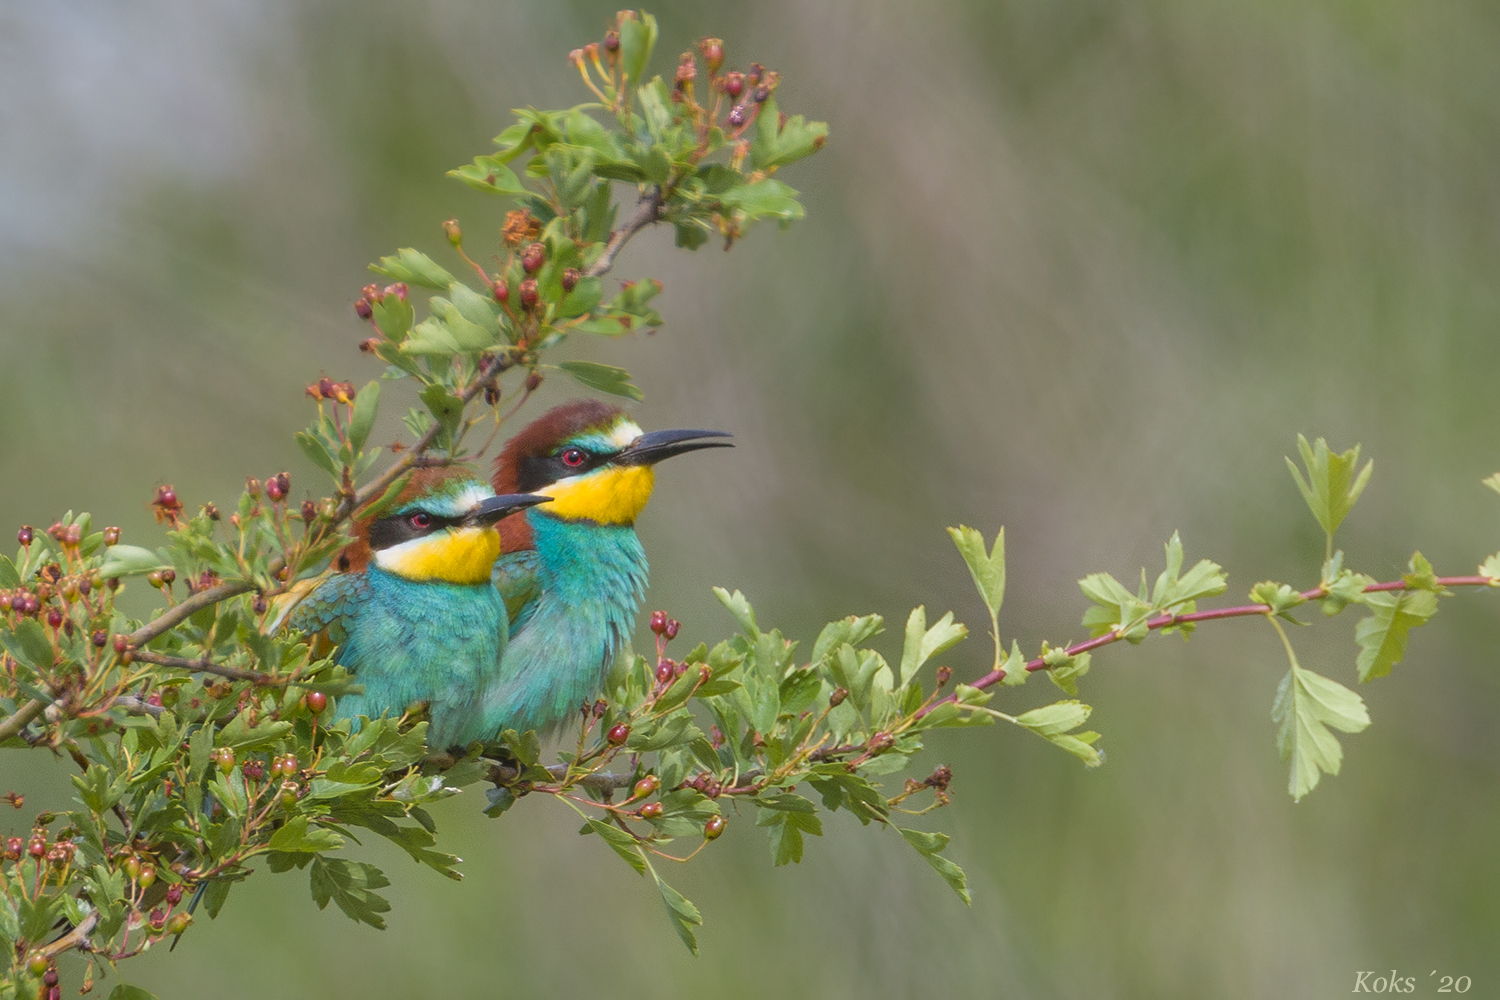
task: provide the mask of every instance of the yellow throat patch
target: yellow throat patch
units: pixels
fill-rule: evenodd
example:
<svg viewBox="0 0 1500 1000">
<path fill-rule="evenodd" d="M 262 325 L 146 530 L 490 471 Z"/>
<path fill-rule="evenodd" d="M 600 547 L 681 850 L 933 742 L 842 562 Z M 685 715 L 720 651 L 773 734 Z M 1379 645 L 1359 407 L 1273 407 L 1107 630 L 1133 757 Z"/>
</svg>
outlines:
<svg viewBox="0 0 1500 1000">
<path fill-rule="evenodd" d="M 377 552 L 374 560 L 382 569 L 408 580 L 422 582 L 432 581 L 471 585 L 490 582 L 494 565 L 500 553 L 501 544 L 498 532 L 493 526 L 448 528 L 425 537 L 411 540 Z"/>
<path fill-rule="evenodd" d="M 581 476 L 562 480 L 536 492 L 553 498 L 552 502 L 542 505 L 540 509 L 545 513 L 564 520 L 587 520 L 606 525 L 631 525 L 650 499 L 654 486 L 654 469 L 648 465 L 622 467 L 606 466 Z"/>
</svg>

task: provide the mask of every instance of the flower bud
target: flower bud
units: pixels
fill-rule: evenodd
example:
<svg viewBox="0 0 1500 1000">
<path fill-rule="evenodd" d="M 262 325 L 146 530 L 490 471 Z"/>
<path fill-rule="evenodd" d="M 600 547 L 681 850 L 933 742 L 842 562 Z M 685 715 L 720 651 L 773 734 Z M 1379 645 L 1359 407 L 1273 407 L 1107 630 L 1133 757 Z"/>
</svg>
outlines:
<svg viewBox="0 0 1500 1000">
<path fill-rule="evenodd" d="M 380 290 L 376 284 L 372 283 L 363 287 L 361 291 L 362 297 L 366 300 L 372 302 L 379 302 L 382 298 Z"/>
<path fill-rule="evenodd" d="M 699 49 L 711 75 L 717 74 L 723 63 L 724 59 L 723 43 L 721 39 L 711 37 L 702 39 L 699 44 Z"/>
<path fill-rule="evenodd" d="M 407 301 L 409 290 L 407 284 L 403 282 L 399 282 L 388 286 L 384 290 L 384 295 L 394 295 L 403 302 Z"/>
<path fill-rule="evenodd" d="M 373 315 L 373 308 L 368 300 L 361 298 L 355 302 L 354 309 L 358 317 L 362 320 L 368 321 L 372 319 Z"/>
<path fill-rule="evenodd" d="M 310 526 L 318 516 L 317 505 L 310 499 L 304 501 L 301 506 L 301 516 L 305 524 Z"/>
<path fill-rule="evenodd" d="M 595 701 L 592 707 L 592 713 L 595 718 L 602 718 L 607 711 L 607 703 L 602 698 Z"/>
<path fill-rule="evenodd" d="M 606 32 L 603 41 L 603 46 L 606 51 L 612 53 L 617 52 L 620 46 L 619 32 L 612 29 Z"/>
<path fill-rule="evenodd" d="M 936 674 L 937 686 L 941 688 L 951 679 L 952 671 L 951 667 L 945 665 L 937 668 Z"/>
<path fill-rule="evenodd" d="M 765 86 L 757 86 L 753 92 L 752 99 L 757 103 L 763 103 L 769 98 L 770 92 L 769 88 Z"/>
<path fill-rule="evenodd" d="M 669 641 L 675 639 L 679 632 L 680 628 L 680 622 L 675 619 L 670 619 L 665 623 L 664 630 L 665 638 Z"/>
<path fill-rule="evenodd" d="M 533 274 L 540 268 L 545 261 L 546 255 L 546 249 L 545 244 L 538 242 L 533 242 L 526 247 L 522 255 L 522 264 L 524 271 L 528 274 Z"/>
<path fill-rule="evenodd" d="M 108 636 L 105 630 L 97 630 L 92 633 L 91 640 L 93 645 L 98 648 L 103 648 L 108 642 Z"/>
<path fill-rule="evenodd" d="M 103 534 L 103 538 L 105 545 L 112 546 L 118 543 L 120 538 L 120 528 L 116 526 L 105 527 Z"/>
<path fill-rule="evenodd" d="M 539 300 L 539 295 L 537 281 L 533 278 L 526 278 L 519 284 L 519 293 L 521 305 L 528 310 L 536 306 Z"/>
<path fill-rule="evenodd" d="M 443 230 L 450 244 L 456 248 L 460 246 L 462 241 L 462 231 L 456 218 L 450 218 L 442 223 Z"/>
</svg>

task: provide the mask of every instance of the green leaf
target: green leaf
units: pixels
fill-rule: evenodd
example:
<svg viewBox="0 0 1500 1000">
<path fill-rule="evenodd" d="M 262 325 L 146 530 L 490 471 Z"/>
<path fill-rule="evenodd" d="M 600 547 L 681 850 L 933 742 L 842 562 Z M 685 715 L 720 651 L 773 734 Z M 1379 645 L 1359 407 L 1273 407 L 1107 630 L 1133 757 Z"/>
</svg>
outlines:
<svg viewBox="0 0 1500 1000">
<path fill-rule="evenodd" d="M 0 588 L 13 588 L 20 585 L 21 579 L 15 563 L 8 556 L 0 555 Z"/>
<path fill-rule="evenodd" d="M 1113 632 L 1119 632 L 1126 640 L 1137 644 L 1149 634 L 1147 623 L 1151 609 L 1150 603 L 1132 593 L 1110 574 L 1101 572 L 1088 575 L 1079 582 L 1081 590 L 1096 606 L 1086 610 L 1081 623 L 1089 629 L 1091 635 L 1097 637 Z"/>
<path fill-rule="evenodd" d="M 817 151 L 827 139 L 828 125 L 822 122 L 809 122 L 801 115 L 791 116 L 782 124 L 776 100 L 772 97 L 763 102 L 758 114 L 751 146 L 751 163 L 756 170 L 771 170 L 807 156 Z"/>
<path fill-rule="evenodd" d="M 1026 712 L 1014 720 L 1019 725 L 1026 728 L 1064 750 L 1078 757 L 1089 767 L 1099 766 L 1104 760 L 1103 754 L 1092 745 L 1099 737 L 1095 732 L 1069 733 L 1087 720 L 1092 711 L 1091 707 L 1070 699 Z"/>
<path fill-rule="evenodd" d="M 1223 593 L 1227 587 L 1227 580 L 1220 565 L 1207 559 L 1200 560 L 1184 575 L 1180 575 L 1184 554 L 1179 533 L 1175 531 L 1165 546 L 1165 568 L 1156 581 L 1151 600 L 1152 609 L 1170 614 L 1199 599 Z"/>
<path fill-rule="evenodd" d="M 1268 605 L 1272 613 L 1282 615 L 1306 601 L 1300 593 L 1291 586 L 1270 581 L 1265 581 L 1255 585 L 1249 592 L 1249 600 L 1254 603 Z"/>
<path fill-rule="evenodd" d="M 307 815 L 296 815 L 273 834 L 267 844 L 270 850 L 294 853 L 308 853 L 322 851 L 335 850 L 343 846 L 343 838 L 333 831 L 321 826 L 309 828 L 309 821 Z"/>
<path fill-rule="evenodd" d="M 43 626 L 35 618 L 23 618 L 9 631 L 0 631 L 0 642 L 15 659 L 37 673 L 49 672 L 54 662 L 54 651 Z"/>
<path fill-rule="evenodd" d="M 314 858 L 310 873 L 311 892 L 319 910 L 324 909 L 331 899 L 349 918 L 383 930 L 386 924 L 380 915 L 392 909 L 388 900 L 373 891 L 390 885 L 389 881 L 378 868 L 370 864 L 337 858 L 325 858 L 320 855 Z"/>
<path fill-rule="evenodd" d="M 1018 642 L 1013 639 L 1012 645 L 1009 655 L 1001 667 L 1004 673 L 1001 683 L 1006 686 L 1017 687 L 1025 684 L 1030 673 L 1025 669 L 1027 661 L 1021 652 Z M 1076 687 L 1071 693 L 1076 694 Z"/>
<path fill-rule="evenodd" d="M 369 265 L 370 270 L 397 281 L 441 291 L 447 290 L 455 281 L 452 275 L 424 254 L 412 248 L 401 248 L 395 257 L 382 257 L 378 263 Z"/>
<path fill-rule="evenodd" d="M 1437 610 L 1438 595 L 1432 591 L 1409 590 L 1398 592 L 1377 592 L 1365 594 L 1362 602 L 1373 612 L 1357 624 L 1355 638 L 1360 650 L 1356 662 L 1361 682 L 1387 675 L 1405 654 L 1410 629 L 1428 621 Z"/>
<path fill-rule="evenodd" d="M 640 389 L 631 382 L 629 373 L 621 368 L 585 361 L 567 361 L 559 364 L 559 368 L 584 385 L 600 391 L 626 397 L 643 402 L 644 396 Z"/>
<path fill-rule="evenodd" d="M 790 863 L 801 863 L 804 851 L 803 833 L 820 837 L 823 833 L 820 819 L 815 812 L 816 808 L 810 801 L 795 795 L 772 796 L 775 804 L 760 808 L 755 825 L 768 828 L 771 838 L 770 846 L 774 864 L 780 866 Z M 810 809 L 788 808 L 783 800 L 801 799 Z"/>
<path fill-rule="evenodd" d="M 740 590 L 736 589 L 732 594 L 723 587 L 714 587 L 713 592 L 718 599 L 735 618 L 746 635 L 753 640 L 758 640 L 761 634 L 757 624 L 753 608 Z"/>
<path fill-rule="evenodd" d="M 621 59 L 623 68 L 628 75 L 629 84 L 639 87 L 644 79 L 644 74 L 658 36 L 657 20 L 652 15 L 643 13 L 639 18 L 630 17 L 621 24 L 619 30 Z"/>
<path fill-rule="evenodd" d="M 587 819 L 585 829 L 600 836 L 610 847 L 638 873 L 644 875 L 648 867 L 638 847 L 634 837 L 613 825 L 592 819 Z"/>
<path fill-rule="evenodd" d="M 652 873 L 663 899 L 669 918 L 682 941 L 693 955 L 698 955 L 698 944 L 692 928 L 702 925 L 702 918 L 700 912 L 694 904 L 659 877 L 653 869 Z"/>
<path fill-rule="evenodd" d="M 455 432 L 463 417 L 464 405 L 460 399 L 441 384 L 433 384 L 424 389 L 420 397 L 432 415 L 442 426 L 444 434 L 450 436 Z"/>
<path fill-rule="evenodd" d="M 1279 725 L 1278 745 L 1282 758 L 1291 760 L 1289 792 L 1297 801 L 1317 786 L 1322 773 L 1338 775 L 1342 759 L 1342 748 L 1329 727 L 1348 733 L 1357 733 L 1369 725 L 1370 720 L 1363 701 L 1356 693 L 1321 675 L 1302 669 L 1293 658 L 1289 671 L 1279 685 L 1272 710 L 1272 721 Z"/>
<path fill-rule="evenodd" d="M 514 172 L 501 158 L 489 155 L 480 155 L 470 163 L 448 171 L 447 176 L 458 178 L 471 187 L 484 192 L 505 195 L 525 194 L 527 190 Z"/>
<path fill-rule="evenodd" d="M 371 380 L 357 394 L 350 420 L 349 435 L 351 446 L 356 453 L 362 451 L 371 431 L 378 409 L 380 386 L 378 380 Z"/>
<path fill-rule="evenodd" d="M 729 189 L 719 196 L 720 203 L 743 212 L 750 220 L 772 218 L 787 222 L 803 218 L 806 211 L 799 201 L 797 191 L 779 180 L 768 178 Z"/>
<path fill-rule="evenodd" d="M 1091 665 L 1091 655 L 1088 651 L 1070 655 L 1065 647 L 1051 648 L 1044 640 L 1042 652 L 1042 659 L 1047 668 L 1047 677 L 1061 689 L 1072 696 L 1078 696 L 1077 679 L 1087 674 Z M 1020 649 L 1014 648 L 1012 654 L 1012 659 L 1018 658 Z"/>
<path fill-rule="evenodd" d="M 145 548 L 123 544 L 118 544 L 108 548 L 103 564 L 99 568 L 100 574 L 107 578 L 119 578 L 144 574 L 169 566 L 169 562 L 156 552 Z"/>
<path fill-rule="evenodd" d="M 109 995 L 108 1000 L 157 1000 L 156 995 L 136 986 L 122 983 L 114 988 Z"/>
<path fill-rule="evenodd" d="M 967 636 L 967 627 L 953 621 L 953 613 L 949 611 L 929 629 L 926 625 L 925 605 L 912 610 L 907 623 L 900 670 L 900 685 L 904 686 L 929 659 L 950 648 Z"/>
<path fill-rule="evenodd" d="M 394 342 L 400 342 L 411 328 L 414 320 L 414 309 L 408 300 L 398 295 L 382 295 L 380 301 L 372 304 L 374 322 L 383 336 Z"/>
<path fill-rule="evenodd" d="M 972 901 L 966 882 L 966 875 L 958 865 L 939 853 L 948 845 L 949 838 L 946 834 L 925 832 L 896 827 L 902 836 L 949 885 L 966 905 L 970 905 Z"/>
<path fill-rule="evenodd" d="M 339 464 L 319 439 L 304 430 L 294 435 L 296 441 L 308 458 L 316 465 L 337 479 L 340 474 Z"/>
<path fill-rule="evenodd" d="M 1003 604 L 1006 578 L 1005 565 L 1004 527 L 1000 528 L 992 548 L 987 553 L 983 536 L 978 530 L 965 526 L 947 528 L 949 534 L 968 567 L 975 584 L 993 620 L 997 617 Z"/>
<path fill-rule="evenodd" d="M 1312 445 L 1299 433 L 1298 446 L 1306 471 L 1306 479 L 1290 459 L 1286 459 L 1288 467 L 1311 511 L 1330 539 L 1366 487 L 1373 470 L 1373 460 L 1368 461 L 1356 475 L 1360 449 L 1359 445 L 1341 454 L 1331 452 L 1325 439 L 1319 437 Z"/>
<path fill-rule="evenodd" d="M 1500 471 L 1480 481 L 1482 484 L 1490 488 L 1500 494 Z"/>
<path fill-rule="evenodd" d="M 1500 552 L 1497 552 L 1486 559 L 1478 568 L 1478 575 L 1488 577 L 1491 581 L 1491 586 L 1500 585 Z"/>
</svg>

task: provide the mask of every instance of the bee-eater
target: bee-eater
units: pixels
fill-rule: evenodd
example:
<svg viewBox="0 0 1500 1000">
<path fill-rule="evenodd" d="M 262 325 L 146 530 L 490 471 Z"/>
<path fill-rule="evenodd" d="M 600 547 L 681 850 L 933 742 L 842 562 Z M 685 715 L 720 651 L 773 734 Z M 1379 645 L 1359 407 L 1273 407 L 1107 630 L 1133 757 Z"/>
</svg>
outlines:
<svg viewBox="0 0 1500 1000">
<path fill-rule="evenodd" d="M 414 702 L 427 702 L 429 713 L 428 745 L 437 750 L 495 735 L 494 727 L 485 729 L 480 708 L 486 682 L 505 651 L 509 629 L 506 609 L 491 580 L 501 543 L 496 523 L 508 514 L 549 500 L 543 495 L 498 495 L 469 469 L 451 466 L 416 470 L 396 497 L 355 524 L 355 540 L 337 557 L 336 572 L 320 580 L 286 614 L 287 626 L 338 646 L 336 657 L 364 688 L 364 693 L 339 698 L 337 717 L 399 715 Z"/>
<path fill-rule="evenodd" d="M 536 493 L 552 501 L 506 518 L 499 525 L 504 551 L 495 567 L 495 583 L 510 612 L 511 639 L 483 696 L 483 727 L 491 736 L 503 728 L 538 729 L 559 721 L 598 696 L 611 665 L 628 643 L 648 573 L 647 559 L 633 527 L 654 488 L 654 464 L 666 458 L 701 448 L 730 447 L 724 432 L 697 430 L 643 432 L 620 408 L 593 401 L 574 401 L 549 411 L 513 437 L 496 460 L 492 482 L 499 493 Z"/>
</svg>

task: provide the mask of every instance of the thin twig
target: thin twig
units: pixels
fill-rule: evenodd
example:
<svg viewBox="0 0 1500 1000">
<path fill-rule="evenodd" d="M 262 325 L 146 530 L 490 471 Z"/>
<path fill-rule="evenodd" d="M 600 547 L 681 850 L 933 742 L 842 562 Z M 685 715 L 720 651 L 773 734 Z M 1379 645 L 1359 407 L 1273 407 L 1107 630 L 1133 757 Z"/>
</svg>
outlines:
<svg viewBox="0 0 1500 1000">
<path fill-rule="evenodd" d="M 196 672 L 207 673 L 235 680 L 244 680 L 262 684 L 281 684 L 288 680 L 266 673 L 236 668 L 216 663 L 206 658 L 192 659 L 173 656 L 142 650 L 138 650 L 132 653 L 133 659 L 158 665 Z"/>
<path fill-rule="evenodd" d="M 33 699 L 25 703 L 11 716 L 0 723 L 0 742 L 19 734 L 28 724 L 45 710 L 49 702 L 37 699 Z"/>
<path fill-rule="evenodd" d="M 87 939 L 99 920 L 99 912 L 95 910 L 87 915 L 79 924 L 66 934 L 54 941 L 36 950 L 32 954 L 50 958 L 74 948 L 80 948 L 87 951 L 93 950 Z"/>
<path fill-rule="evenodd" d="M 1151 631 L 1183 624 L 1230 618 L 1263 615 L 1273 612 L 1271 606 L 1264 604 L 1249 604 L 1180 615 L 1162 615 L 1147 621 L 1146 628 Z M 1112 630 L 1104 635 L 1069 646 L 1063 652 L 1069 656 L 1074 656 L 1124 639 L 1125 632 Z M 1494 586 L 1494 581 L 1488 576 L 1438 577 L 1435 582 L 1438 587 L 1479 586 Z M 1397 591 L 1413 589 L 1404 579 L 1368 585 L 1363 589 L 1365 593 Z M 1002 680 L 1007 675 L 1003 669 L 995 669 L 969 685 L 978 688 L 986 688 Z M 1317 600 L 1328 595 L 1326 589 L 1321 586 L 1300 593 L 1303 602 Z M 1045 662 L 1041 657 L 1026 662 L 1025 671 L 1034 672 L 1047 668 Z M 936 703 L 917 715 L 925 715 Z M 956 696 L 950 696 L 943 701 L 952 700 Z"/>
<path fill-rule="evenodd" d="M 663 194 L 659 188 L 653 187 L 643 193 L 631 217 L 623 227 L 612 232 L 602 255 L 584 271 L 585 276 L 594 277 L 600 276 L 609 271 L 618 253 L 631 238 L 642 229 L 658 221 L 663 203 Z"/>
</svg>

